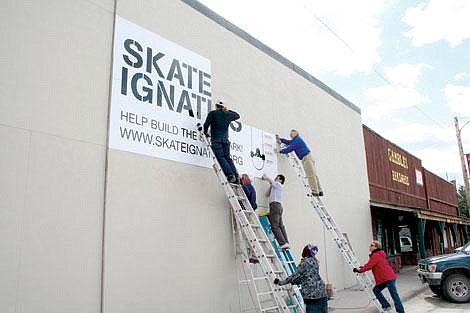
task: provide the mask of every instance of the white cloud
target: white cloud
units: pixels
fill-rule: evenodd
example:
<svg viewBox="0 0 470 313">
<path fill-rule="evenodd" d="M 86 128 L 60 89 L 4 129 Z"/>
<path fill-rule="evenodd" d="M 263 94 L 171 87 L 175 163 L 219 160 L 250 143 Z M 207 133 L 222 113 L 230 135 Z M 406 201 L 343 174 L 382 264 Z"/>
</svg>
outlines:
<svg viewBox="0 0 470 313">
<path fill-rule="evenodd" d="M 470 117 L 470 85 L 468 86 L 461 85 L 447 84 L 444 90 L 444 94 L 447 102 L 447 105 L 452 112 L 463 116 Z"/>
<path fill-rule="evenodd" d="M 416 90 L 401 86 L 395 85 L 391 85 L 389 86 L 385 86 L 368 89 L 366 95 L 374 104 L 366 106 L 364 109 L 364 120 L 373 122 L 384 117 L 390 116 L 393 113 L 402 109 L 408 108 L 421 103 L 429 102 L 429 96 L 422 94 Z"/>
<path fill-rule="evenodd" d="M 435 147 L 431 148 L 418 149 L 413 151 L 413 154 L 422 160 L 423 166 L 434 173 L 442 175 L 446 173 L 452 174 L 450 178 L 457 178 L 459 181 L 461 174 L 460 159 L 457 147 L 456 145 L 445 149 Z"/>
<path fill-rule="evenodd" d="M 411 87 L 415 87 L 418 82 L 421 75 L 424 70 L 433 68 L 429 65 L 424 63 L 411 64 L 407 63 L 403 63 L 393 67 L 386 66 L 383 71 L 388 79 L 392 84 L 397 85 Z"/>
<path fill-rule="evenodd" d="M 454 80 L 459 81 L 463 81 L 468 77 L 470 73 L 466 72 L 462 72 L 460 73 L 459 73 L 454 76 Z"/>
<path fill-rule="evenodd" d="M 470 1 L 466 0 L 430 0 L 428 3 L 422 2 L 414 7 L 408 8 L 403 18 L 403 22 L 412 28 L 404 34 L 411 38 L 413 45 L 419 47 L 428 44 L 436 43 L 441 40 L 447 40 L 453 48 L 463 42 L 465 39 L 470 38 Z"/>
<path fill-rule="evenodd" d="M 390 116 L 394 112 L 420 104 L 429 102 L 429 97 L 415 89 L 423 70 L 431 69 L 431 66 L 423 63 L 413 64 L 404 63 L 393 67 L 384 67 L 384 74 L 391 84 L 367 89 L 366 96 L 370 104 L 365 106 L 363 116 L 366 121 L 373 122 L 384 117 Z"/>
<path fill-rule="evenodd" d="M 378 50 L 381 44 L 381 37 L 380 16 L 386 5 L 387 0 L 344 1 L 340 0 L 324 1 L 317 0 L 313 1 L 261 0 L 257 1 L 247 0 L 231 1 L 209 0 L 200 0 L 206 5 L 292 61 L 313 74 L 317 74 L 324 71 L 346 76 L 356 72 L 370 72 L 374 64 L 380 61 Z M 318 16 L 350 45 L 356 53 L 351 51 L 330 32 L 315 18 L 314 14 Z"/>
<path fill-rule="evenodd" d="M 451 143 L 455 142 L 455 133 L 454 128 L 450 126 L 444 129 L 440 127 L 436 126 L 420 124 L 408 124 L 401 126 L 392 128 L 384 132 L 384 137 L 388 139 L 393 142 L 398 142 L 401 144 L 412 144 L 429 142 L 433 142 L 434 144 Z"/>
</svg>

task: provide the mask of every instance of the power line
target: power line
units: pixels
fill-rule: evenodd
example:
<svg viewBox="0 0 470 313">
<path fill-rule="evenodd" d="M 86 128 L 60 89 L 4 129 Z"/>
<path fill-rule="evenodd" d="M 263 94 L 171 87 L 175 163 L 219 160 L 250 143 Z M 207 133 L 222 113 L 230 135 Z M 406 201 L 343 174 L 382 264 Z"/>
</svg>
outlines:
<svg viewBox="0 0 470 313">
<path fill-rule="evenodd" d="M 416 104 L 412 106 L 414 107 L 426 117 L 430 120 L 434 122 L 436 125 L 444 129 L 448 129 L 428 114 Z"/>
<path fill-rule="evenodd" d="M 307 11 L 322 25 L 340 41 L 344 45 L 351 51 L 355 54 L 359 55 L 351 45 L 344 39 L 331 27 L 316 14 L 300 0 L 298 1 L 306 11 Z M 441 128 L 448 129 L 438 121 L 432 117 L 416 104 L 411 106 L 415 108 L 415 109 L 428 119 Z M 387 84 L 393 86 L 394 84 L 387 79 L 382 73 L 377 70 L 375 66 L 372 65 L 372 69 L 375 74 L 382 80 Z M 407 86 L 402 86 L 410 90 L 412 89 Z"/>
</svg>

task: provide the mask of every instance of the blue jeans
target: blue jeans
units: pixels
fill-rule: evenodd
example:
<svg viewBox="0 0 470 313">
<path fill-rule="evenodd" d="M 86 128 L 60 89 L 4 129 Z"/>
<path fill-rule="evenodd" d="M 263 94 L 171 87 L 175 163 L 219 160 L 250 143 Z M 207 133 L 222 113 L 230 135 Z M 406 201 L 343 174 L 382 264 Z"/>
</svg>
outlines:
<svg viewBox="0 0 470 313">
<path fill-rule="evenodd" d="M 399 296 L 398 292 L 396 288 L 395 280 L 392 280 L 379 285 L 376 285 L 373 289 L 373 291 L 378 300 L 381 304 L 383 309 L 391 307 L 390 303 L 385 298 L 382 293 L 383 289 L 388 288 L 388 290 L 394 302 L 395 308 L 397 313 L 403 313 L 405 312 Z"/>
<path fill-rule="evenodd" d="M 325 296 L 325 298 L 319 299 L 317 303 L 313 304 L 311 303 L 307 303 L 306 306 L 306 313 L 327 313 L 328 311 L 328 300 Z"/>
<path fill-rule="evenodd" d="M 228 178 L 228 176 L 237 175 L 237 171 L 235 166 L 231 158 L 230 153 L 230 142 L 226 139 L 217 139 L 211 141 L 212 150 L 220 165 L 224 173 Z"/>
</svg>

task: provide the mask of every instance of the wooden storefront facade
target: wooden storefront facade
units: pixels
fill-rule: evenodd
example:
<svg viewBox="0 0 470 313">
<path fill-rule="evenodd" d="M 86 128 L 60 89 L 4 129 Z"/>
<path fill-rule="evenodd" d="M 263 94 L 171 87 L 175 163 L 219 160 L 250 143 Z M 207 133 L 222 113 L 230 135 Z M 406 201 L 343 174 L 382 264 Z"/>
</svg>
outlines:
<svg viewBox="0 0 470 313">
<path fill-rule="evenodd" d="M 363 127 L 369 183 L 373 236 L 383 244 L 392 264 L 397 270 L 404 264 L 416 264 L 418 259 L 433 255 L 451 252 L 469 240 L 468 235 L 470 220 L 459 216 L 456 188 L 454 185 L 429 171 L 422 166 L 421 160 L 381 136 L 366 126 Z"/>
</svg>

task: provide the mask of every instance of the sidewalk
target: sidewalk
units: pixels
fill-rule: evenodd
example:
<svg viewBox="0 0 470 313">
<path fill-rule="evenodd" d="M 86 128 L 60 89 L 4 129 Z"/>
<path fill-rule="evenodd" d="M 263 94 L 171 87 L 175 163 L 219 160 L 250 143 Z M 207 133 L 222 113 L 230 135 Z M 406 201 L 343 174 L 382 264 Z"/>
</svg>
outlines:
<svg viewBox="0 0 470 313">
<path fill-rule="evenodd" d="M 358 286 L 336 292 L 333 299 L 329 301 L 329 312 L 342 313 L 350 313 L 354 312 L 369 313 L 377 312 L 375 305 L 370 300 L 367 293 L 364 291 L 360 291 Z M 427 289 L 427 285 L 423 285 L 418 279 L 416 272 L 416 266 L 408 266 L 401 269 L 400 274 L 398 272 L 397 287 L 403 303 Z M 387 290 L 385 289 L 384 294 L 388 299 L 390 298 Z M 394 303 L 389 300 L 392 305 Z"/>
</svg>

